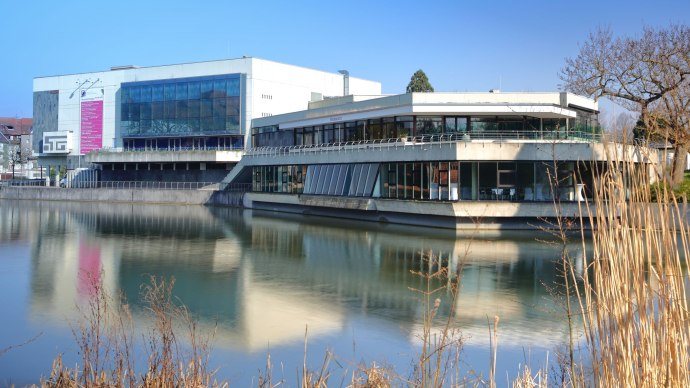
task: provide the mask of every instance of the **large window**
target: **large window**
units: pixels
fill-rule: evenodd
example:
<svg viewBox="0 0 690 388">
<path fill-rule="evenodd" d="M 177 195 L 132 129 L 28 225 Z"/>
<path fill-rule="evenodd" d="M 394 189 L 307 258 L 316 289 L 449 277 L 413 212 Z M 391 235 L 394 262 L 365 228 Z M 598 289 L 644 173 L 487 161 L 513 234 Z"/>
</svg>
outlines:
<svg viewBox="0 0 690 388">
<path fill-rule="evenodd" d="M 121 85 L 121 129 L 124 137 L 162 137 L 171 135 L 180 136 L 195 136 L 229 134 L 240 135 L 240 74 L 236 74 L 127 83 Z"/>
</svg>

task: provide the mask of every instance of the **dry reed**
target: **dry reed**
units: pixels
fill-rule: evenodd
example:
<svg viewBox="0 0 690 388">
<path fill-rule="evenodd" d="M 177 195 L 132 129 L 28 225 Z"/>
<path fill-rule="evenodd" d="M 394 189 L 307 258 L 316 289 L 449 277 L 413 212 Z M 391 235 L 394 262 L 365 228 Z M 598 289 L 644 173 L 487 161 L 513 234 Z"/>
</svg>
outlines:
<svg viewBox="0 0 690 388">
<path fill-rule="evenodd" d="M 144 338 L 148 360 L 146 372 L 140 375 L 136 373 L 134 366 L 135 343 L 133 339 L 132 317 L 127 304 L 121 300 L 116 302 L 102 287 L 100 282 L 92 280 L 93 297 L 89 300 L 85 308 L 80 309 L 82 314 L 78 327 L 72 330 L 78 346 L 81 362 L 73 368 L 64 367 L 61 355 L 56 357 L 49 377 L 41 382 L 42 387 L 58 388 L 87 387 L 220 387 L 228 385 L 216 382 L 214 376 L 215 372 L 208 369 L 208 358 L 212 336 L 203 336 L 198 332 L 197 323 L 184 306 L 175 303 L 172 294 L 175 279 L 165 280 L 151 277 L 149 283 L 143 287 L 142 297 L 153 320 L 150 331 Z M 187 336 L 177 337 L 181 329 Z M 185 338 L 187 342 L 183 345 L 178 338 Z"/>
<path fill-rule="evenodd" d="M 595 182 L 592 207 L 586 206 L 583 212 L 596 227 L 592 234 L 593 258 L 585 256 L 584 271 L 580 274 L 571 270 L 571 278 L 583 283 L 583 292 L 578 295 L 590 365 L 588 375 L 573 376 L 573 385 L 656 387 L 661 386 L 677 387 L 690 385 L 690 329 L 686 296 L 688 237 L 686 217 L 671 191 L 662 189 L 658 193 L 656 202 L 652 200 L 648 173 L 630 163 L 616 162 L 609 156 L 609 161 Z"/>
</svg>

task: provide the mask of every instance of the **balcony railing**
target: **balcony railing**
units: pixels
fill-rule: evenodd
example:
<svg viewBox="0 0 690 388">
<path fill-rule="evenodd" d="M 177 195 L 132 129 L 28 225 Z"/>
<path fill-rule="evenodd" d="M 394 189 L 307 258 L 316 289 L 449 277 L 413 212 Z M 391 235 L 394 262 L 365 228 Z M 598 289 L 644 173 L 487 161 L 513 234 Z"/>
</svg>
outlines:
<svg viewBox="0 0 690 388">
<path fill-rule="evenodd" d="M 248 149 L 244 156 L 289 155 L 296 153 L 329 152 L 338 151 L 353 151 L 365 149 L 390 148 L 424 146 L 451 146 L 461 142 L 484 141 L 500 142 L 504 141 L 541 142 L 581 142 L 590 143 L 603 141 L 603 134 L 581 131 L 565 131 L 557 132 L 535 131 L 511 131 L 507 132 L 487 131 L 458 134 L 426 135 L 412 137 L 370 140 L 364 140 L 306 145 L 275 147 L 259 147 Z"/>
</svg>

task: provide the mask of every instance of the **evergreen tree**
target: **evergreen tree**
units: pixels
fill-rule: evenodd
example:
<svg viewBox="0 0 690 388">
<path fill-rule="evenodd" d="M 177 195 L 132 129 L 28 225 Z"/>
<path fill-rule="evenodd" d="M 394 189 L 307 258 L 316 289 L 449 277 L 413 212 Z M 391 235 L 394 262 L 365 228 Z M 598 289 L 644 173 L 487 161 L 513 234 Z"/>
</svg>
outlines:
<svg viewBox="0 0 690 388">
<path fill-rule="evenodd" d="M 434 89 L 430 83 L 427 76 L 424 71 L 420 69 L 415 72 L 412 76 L 408 85 L 406 89 L 406 93 L 421 92 L 434 92 Z"/>
</svg>

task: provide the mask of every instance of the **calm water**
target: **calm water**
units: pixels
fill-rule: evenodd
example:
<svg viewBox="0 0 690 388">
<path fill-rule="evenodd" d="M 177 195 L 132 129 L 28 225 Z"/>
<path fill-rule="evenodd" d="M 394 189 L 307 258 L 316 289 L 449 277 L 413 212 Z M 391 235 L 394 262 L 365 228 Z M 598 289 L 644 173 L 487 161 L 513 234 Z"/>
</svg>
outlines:
<svg viewBox="0 0 690 388">
<path fill-rule="evenodd" d="M 441 305 L 444 315 L 454 308 L 466 344 L 461 355 L 462 369 L 486 375 L 489 362 L 489 321 L 500 315 L 498 376 L 515 375 L 521 362 L 540 367 L 546 359 L 555 360 L 555 352 L 567 340 L 562 310 L 546 290 L 559 284 L 557 263 L 559 248 L 537 241 L 535 232 L 462 234 L 451 231 L 351 222 L 333 219 L 295 218 L 278 214 L 198 207 L 16 202 L 0 201 L 0 305 L 4 310 L 0 333 L 0 350 L 34 339 L 0 355 L 0 385 L 34 383 L 49 372 L 53 358 L 61 352 L 69 365 L 77 360 L 77 350 L 71 331 L 78 314 L 76 304 L 89 298 L 92 291 L 83 273 L 100 273 L 105 289 L 113 293 L 121 289 L 134 308 L 134 325 L 142 331 L 147 322 L 139 298 L 141 286 L 151 274 L 176 278 L 174 294 L 198 316 L 203 329 L 218 325 L 210 364 L 219 368 L 218 377 L 244 387 L 255 381 L 269 353 L 278 370 L 273 374 L 294 383 L 297 367 L 302 365 L 305 325 L 308 329 L 308 356 L 312 367 L 318 367 L 327 348 L 335 353 L 332 380 L 346 379 L 359 362 L 391 364 L 402 374 L 408 373 L 418 351 L 423 306 L 411 288 L 420 287 L 420 278 L 409 271 L 424 268 L 424 255 L 440 256 L 453 270 L 462 264 L 462 289 L 454 306 L 444 297 Z"/>
</svg>

